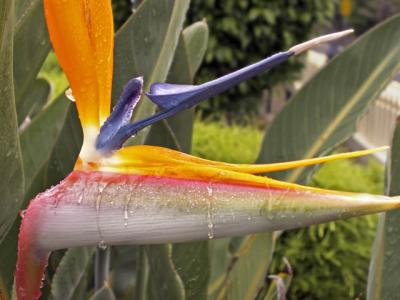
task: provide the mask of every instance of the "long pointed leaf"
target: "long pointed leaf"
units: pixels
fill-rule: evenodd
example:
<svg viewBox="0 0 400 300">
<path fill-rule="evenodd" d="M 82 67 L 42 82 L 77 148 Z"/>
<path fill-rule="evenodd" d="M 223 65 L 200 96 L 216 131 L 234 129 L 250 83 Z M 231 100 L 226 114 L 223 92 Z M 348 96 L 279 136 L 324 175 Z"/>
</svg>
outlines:
<svg viewBox="0 0 400 300">
<path fill-rule="evenodd" d="M 52 298 L 56 300 L 58 299 L 63 300 L 73 299 L 74 293 L 76 289 L 79 285 L 80 281 L 84 274 L 85 270 L 89 264 L 94 253 L 94 247 L 83 247 L 81 248 L 77 248 L 69 249 L 62 259 L 57 269 L 52 281 L 51 290 Z"/>
<path fill-rule="evenodd" d="M 5 236 L 11 223 L 15 219 L 16 213 L 23 198 L 24 184 L 22 161 L 18 135 L 16 108 L 14 96 L 13 71 L 13 29 L 14 1 L 10 0 L 5 0 L 0 3 L 0 79 L 2 90 L 0 94 L 0 118 L 2 121 L 0 124 L 0 140 L 2 147 L 0 147 L 0 162 L 3 172 L 1 178 L 0 191 L 3 196 L 1 201 L 2 213 L 0 217 L 0 298 L 5 299 L 9 298 L 11 294 L 16 259 L 17 239 L 19 224 L 18 219 L 14 223 L 13 230 L 9 231 L 7 236 Z"/>
<path fill-rule="evenodd" d="M 373 252 L 370 264 L 370 268 L 368 277 L 367 300 L 380 299 L 384 300 L 389 299 L 400 299 L 399 289 L 400 279 L 400 256 L 399 252 L 400 246 L 400 211 L 393 211 L 381 215 L 379 221 L 376 237 L 374 243 Z M 400 194 L 400 188 L 399 184 L 400 178 L 400 120 L 398 120 L 396 126 L 392 143 L 392 149 L 388 175 L 389 183 L 387 188 L 389 195 L 396 195 Z"/>
<path fill-rule="evenodd" d="M 25 176 L 26 176 L 26 188 L 29 188 L 36 176 L 42 168 L 49 160 L 65 121 L 69 107 L 70 101 L 66 99 L 66 97 L 62 95 L 52 103 L 34 119 L 31 125 L 27 129 L 23 131 L 20 137 L 22 150 Z"/>
<path fill-rule="evenodd" d="M 29 93 L 25 94 L 24 101 L 17 107 L 18 123 L 22 124 L 27 117 L 32 118 L 43 108 L 47 101 L 50 93 L 50 86 L 46 79 L 38 79 L 32 83 Z"/>
<path fill-rule="evenodd" d="M 0 2 L 0 92 L 0 163 L 1 167 L 0 186 L 0 193 L 2 196 L 0 200 L 0 243 L 10 228 L 14 221 L 22 199 L 22 195 L 24 188 L 24 181 L 20 146 L 18 136 L 18 128 L 16 111 L 14 97 L 13 74 L 12 63 L 13 65 L 13 26 L 14 4 L 13 0 L 5 0 Z"/>
<path fill-rule="evenodd" d="M 43 0 L 20 0 L 16 2 L 16 15 L 14 39 L 14 56 L 16 59 L 13 66 L 14 70 L 15 89 L 17 105 L 21 105 L 24 101 L 25 95 L 30 93 L 31 86 L 34 82 L 39 71 L 45 59 L 51 48 L 44 17 Z"/>
</svg>

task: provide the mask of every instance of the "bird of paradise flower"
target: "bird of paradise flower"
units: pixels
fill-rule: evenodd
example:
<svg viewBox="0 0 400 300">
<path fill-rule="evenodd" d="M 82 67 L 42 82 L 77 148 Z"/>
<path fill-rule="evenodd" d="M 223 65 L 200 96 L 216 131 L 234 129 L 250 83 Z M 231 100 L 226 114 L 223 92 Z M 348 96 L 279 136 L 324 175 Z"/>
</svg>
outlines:
<svg viewBox="0 0 400 300">
<path fill-rule="evenodd" d="M 338 159 L 362 156 L 382 149 L 360 151 L 304 160 L 260 165 L 244 164 L 240 165 L 206 160 L 164 148 L 146 145 L 123 147 L 124 142 L 143 128 L 195 105 L 202 101 L 270 68 L 320 43 L 338 38 L 352 32 L 347 31 L 321 37 L 299 45 L 220 78 L 198 86 L 154 83 L 146 95 L 160 108 L 159 112 L 145 119 L 130 123 L 133 110 L 142 97 L 143 78 L 134 78 L 127 83 L 118 103 L 110 114 L 113 61 L 113 21 L 110 1 L 80 0 L 45 0 L 45 14 L 52 44 L 61 65 L 69 81 L 76 103 L 84 135 L 83 146 L 73 171 L 58 185 L 38 195 L 31 202 L 25 213 L 20 230 L 16 274 L 16 293 L 18 299 L 39 299 L 41 280 L 51 250 L 75 246 L 105 244 L 146 244 L 208 239 L 299 227 L 344 218 L 394 209 L 400 207 L 400 198 L 331 191 L 284 182 L 255 174 L 265 173 L 313 165 Z"/>
</svg>

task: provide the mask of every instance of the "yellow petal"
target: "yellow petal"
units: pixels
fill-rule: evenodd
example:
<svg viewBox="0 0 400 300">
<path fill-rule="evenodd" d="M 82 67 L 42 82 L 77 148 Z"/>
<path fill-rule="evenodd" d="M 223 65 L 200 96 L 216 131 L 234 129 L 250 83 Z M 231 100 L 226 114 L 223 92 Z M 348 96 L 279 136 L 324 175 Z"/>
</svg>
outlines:
<svg viewBox="0 0 400 300">
<path fill-rule="evenodd" d="M 89 166 L 90 169 L 111 172 L 178 178 L 203 180 L 210 181 L 231 183 L 246 184 L 274 188 L 281 188 L 298 190 L 327 192 L 328 191 L 279 181 L 267 177 L 252 175 L 259 173 L 264 173 L 314 165 L 325 162 L 341 159 L 358 157 L 387 149 L 387 147 L 338 154 L 311 159 L 280 163 L 266 164 L 231 164 L 207 160 L 169 149 L 160 147 L 142 145 L 123 148 L 116 152 L 112 157 L 104 159 L 98 164 Z M 81 169 L 82 165 L 78 164 L 75 169 Z"/>
<path fill-rule="evenodd" d="M 286 170 L 294 168 L 310 166 L 318 164 L 341 159 L 352 158 L 363 156 L 388 149 L 388 147 L 383 147 L 365 150 L 342 153 L 327 156 L 295 161 L 266 164 L 231 164 L 222 162 L 218 162 L 199 158 L 177 151 L 165 148 L 153 146 L 142 145 L 140 146 L 134 146 L 123 148 L 116 153 L 110 163 L 113 164 L 127 167 L 132 166 L 147 166 L 152 165 L 156 166 L 165 165 L 190 164 L 217 167 L 226 170 L 251 174 L 264 173 Z"/>
<path fill-rule="evenodd" d="M 109 114 L 110 110 L 112 76 L 113 60 L 113 25 L 111 1 L 107 0 L 44 0 L 45 12 L 48 29 L 54 50 L 63 69 L 69 81 L 85 134 L 86 128 L 98 128 Z"/>
</svg>

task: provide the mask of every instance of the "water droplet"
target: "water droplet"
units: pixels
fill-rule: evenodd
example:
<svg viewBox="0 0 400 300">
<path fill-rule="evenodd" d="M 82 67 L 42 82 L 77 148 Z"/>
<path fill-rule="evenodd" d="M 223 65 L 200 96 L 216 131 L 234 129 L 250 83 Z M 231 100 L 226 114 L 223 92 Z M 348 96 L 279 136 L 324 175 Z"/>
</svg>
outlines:
<svg viewBox="0 0 400 300">
<path fill-rule="evenodd" d="M 212 184 L 209 184 L 207 187 L 208 196 L 207 199 L 207 218 L 208 226 L 207 224 L 208 230 L 208 239 L 213 239 L 214 237 L 214 227 L 212 217 L 212 205 L 213 197 L 212 199 L 213 193 Z"/>
<path fill-rule="evenodd" d="M 212 196 L 213 195 L 213 191 L 212 186 L 211 184 L 207 186 L 207 191 L 209 196 Z"/>
<path fill-rule="evenodd" d="M 72 93 L 72 92 L 71 88 L 68 88 L 65 92 L 65 96 L 70 100 L 73 102 L 75 102 L 75 99 Z"/>
<path fill-rule="evenodd" d="M 26 210 L 21 210 L 19 214 L 20 214 L 21 219 L 24 219 L 26 212 Z"/>
<path fill-rule="evenodd" d="M 214 227 L 212 223 L 209 223 L 208 226 L 208 239 L 213 239 L 214 237 Z"/>
<path fill-rule="evenodd" d="M 83 198 L 83 194 L 81 193 L 79 196 L 78 201 L 79 206 L 82 202 Z"/>
<path fill-rule="evenodd" d="M 129 218 L 128 213 L 128 209 L 126 205 L 124 208 L 124 217 L 123 215 L 124 219 L 124 226 L 127 227 L 128 223 L 128 216 Z"/>
<path fill-rule="evenodd" d="M 102 250 L 106 250 L 107 248 L 107 247 L 106 243 L 102 240 L 98 243 L 98 247 Z"/>
</svg>

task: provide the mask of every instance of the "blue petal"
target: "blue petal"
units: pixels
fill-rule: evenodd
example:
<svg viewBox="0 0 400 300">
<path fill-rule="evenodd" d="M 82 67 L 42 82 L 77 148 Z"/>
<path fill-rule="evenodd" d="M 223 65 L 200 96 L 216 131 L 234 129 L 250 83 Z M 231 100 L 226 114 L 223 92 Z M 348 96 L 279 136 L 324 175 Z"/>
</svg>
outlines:
<svg viewBox="0 0 400 300">
<path fill-rule="evenodd" d="M 295 53 L 291 51 L 279 53 L 246 67 L 201 85 L 184 85 L 161 83 L 153 83 L 147 95 L 151 101 L 158 105 L 161 109 L 166 110 L 175 107 L 180 107 L 180 110 L 184 110 L 194 106 L 204 100 L 221 93 L 231 87 L 236 85 L 285 61 Z"/>
<path fill-rule="evenodd" d="M 97 138 L 96 144 L 96 148 L 102 152 L 108 152 L 113 150 L 112 147 L 110 149 L 109 143 L 121 128 L 129 123 L 132 116 L 132 113 L 142 94 L 143 81 L 143 77 L 138 77 L 130 80 L 125 86 L 119 101 L 115 106 L 112 112 L 108 118 L 101 127 L 100 132 Z"/>
<path fill-rule="evenodd" d="M 136 135 L 138 131 L 154 123 L 174 115 L 179 112 L 190 108 L 204 100 L 220 93 L 241 82 L 267 70 L 285 61 L 294 54 L 293 50 L 276 54 L 261 61 L 224 76 L 201 85 L 184 85 L 161 83 L 156 83 L 152 85 L 147 95 L 151 100 L 161 108 L 161 111 L 151 116 L 131 124 L 127 124 L 119 128 L 118 132 L 110 136 L 106 143 L 102 148 L 108 151 L 112 151 L 121 148 L 124 142 L 132 136 Z"/>
</svg>

